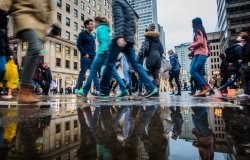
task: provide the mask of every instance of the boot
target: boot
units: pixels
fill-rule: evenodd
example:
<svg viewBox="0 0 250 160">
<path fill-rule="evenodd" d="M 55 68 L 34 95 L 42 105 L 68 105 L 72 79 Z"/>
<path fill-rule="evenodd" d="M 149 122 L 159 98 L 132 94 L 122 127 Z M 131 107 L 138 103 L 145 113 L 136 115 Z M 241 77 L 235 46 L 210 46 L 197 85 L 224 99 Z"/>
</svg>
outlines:
<svg viewBox="0 0 250 160">
<path fill-rule="evenodd" d="M 213 89 L 207 84 L 203 86 L 200 91 L 197 95 L 194 96 L 198 97 L 205 97 L 207 92 L 209 92 Z"/>
<path fill-rule="evenodd" d="M 18 103 L 35 103 L 39 102 L 39 98 L 35 95 L 33 93 L 31 88 L 32 88 L 30 85 L 26 85 L 22 84 L 21 86 L 20 84 L 20 89 L 18 95 Z"/>
</svg>

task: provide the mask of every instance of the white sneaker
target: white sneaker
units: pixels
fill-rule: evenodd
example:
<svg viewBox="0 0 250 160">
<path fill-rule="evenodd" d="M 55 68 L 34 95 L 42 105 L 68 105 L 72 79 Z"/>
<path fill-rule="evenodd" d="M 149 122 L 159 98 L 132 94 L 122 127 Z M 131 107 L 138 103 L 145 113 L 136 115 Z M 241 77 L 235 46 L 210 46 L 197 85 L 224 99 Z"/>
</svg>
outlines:
<svg viewBox="0 0 250 160">
<path fill-rule="evenodd" d="M 4 99 L 12 99 L 14 97 L 11 95 L 5 95 L 1 97 Z"/>
</svg>

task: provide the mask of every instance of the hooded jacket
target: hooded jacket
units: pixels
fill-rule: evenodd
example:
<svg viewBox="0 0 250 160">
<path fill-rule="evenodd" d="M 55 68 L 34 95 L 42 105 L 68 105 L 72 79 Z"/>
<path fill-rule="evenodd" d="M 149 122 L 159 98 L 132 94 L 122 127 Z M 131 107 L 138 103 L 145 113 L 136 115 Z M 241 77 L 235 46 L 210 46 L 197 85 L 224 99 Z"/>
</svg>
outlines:
<svg viewBox="0 0 250 160">
<path fill-rule="evenodd" d="M 124 38 L 125 40 L 125 41 L 134 43 L 135 39 L 136 28 L 135 21 L 136 13 L 134 10 L 127 1 L 128 0 L 113 0 L 112 11 L 113 11 L 114 25 L 114 34 L 113 39 Z"/>
<path fill-rule="evenodd" d="M 160 34 L 161 33 L 153 31 L 149 31 L 144 33 L 145 37 L 145 41 L 144 45 L 145 45 L 144 47 L 146 51 L 145 52 L 146 55 L 144 55 L 145 57 L 151 55 L 151 54 L 155 54 L 157 51 L 160 55 L 160 58 L 164 52 L 163 46 L 162 43 L 161 43 L 159 38 Z"/>
<path fill-rule="evenodd" d="M 102 54 L 106 51 L 108 51 L 109 42 L 110 36 L 110 28 L 106 23 L 103 23 L 99 24 L 96 30 L 97 39 L 98 43 L 97 50 L 97 54 Z"/>
<path fill-rule="evenodd" d="M 169 60 L 170 58 L 170 63 L 172 67 L 172 72 L 176 72 L 180 71 L 181 67 L 179 63 L 178 56 L 177 54 L 172 54 L 171 56 L 170 54 Z"/>
</svg>

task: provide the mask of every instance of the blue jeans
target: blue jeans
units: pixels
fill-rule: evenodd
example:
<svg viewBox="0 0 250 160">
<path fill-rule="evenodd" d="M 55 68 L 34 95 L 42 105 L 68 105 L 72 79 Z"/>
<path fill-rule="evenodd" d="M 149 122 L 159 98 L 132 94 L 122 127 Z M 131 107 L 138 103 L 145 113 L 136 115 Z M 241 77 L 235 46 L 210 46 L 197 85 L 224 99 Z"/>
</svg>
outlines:
<svg viewBox="0 0 250 160">
<path fill-rule="evenodd" d="M 6 60 L 6 56 L 0 56 L 0 81 L 2 81 L 4 77 L 5 70 L 5 66 L 7 62 Z"/>
<path fill-rule="evenodd" d="M 88 58 L 81 58 L 81 70 L 79 74 L 77 83 L 76 88 L 76 89 L 80 89 L 82 87 L 85 76 L 87 69 L 89 69 L 91 65 L 93 60 Z M 95 87 L 98 82 L 99 84 L 99 80 L 97 76 L 95 77 L 94 78 L 93 76 Z"/>
<path fill-rule="evenodd" d="M 83 93 L 87 94 L 89 91 L 91 86 L 92 80 L 96 78 L 97 77 L 99 76 L 97 74 L 98 72 L 101 68 L 105 61 L 107 54 L 108 53 L 103 53 L 105 54 L 97 54 L 90 68 L 90 73 L 88 77 L 85 85 L 83 89 Z M 100 91 L 100 83 L 98 78 L 98 82 L 96 82 L 95 86 L 97 91 Z"/>
<path fill-rule="evenodd" d="M 194 56 L 191 63 L 190 69 L 190 73 L 192 77 L 196 80 L 197 84 L 201 87 L 203 87 L 206 83 L 204 76 L 203 77 L 204 72 L 205 64 L 207 57 L 203 55 L 198 54 Z"/>
<path fill-rule="evenodd" d="M 120 52 L 124 52 L 127 58 L 130 62 L 135 71 L 138 73 L 141 80 L 147 88 L 151 91 L 154 89 L 155 89 L 155 87 L 148 77 L 148 76 L 142 65 L 140 64 L 139 63 L 133 47 L 134 43 L 128 42 L 126 46 L 123 48 L 119 47 L 116 42 L 116 40 L 113 40 L 110 45 L 110 52 L 107 65 L 105 69 L 104 70 L 103 75 L 104 75 L 101 80 L 101 92 L 104 94 L 109 94 L 109 87 L 111 79 L 112 74 L 114 71 L 115 67 L 115 63 Z"/>
</svg>

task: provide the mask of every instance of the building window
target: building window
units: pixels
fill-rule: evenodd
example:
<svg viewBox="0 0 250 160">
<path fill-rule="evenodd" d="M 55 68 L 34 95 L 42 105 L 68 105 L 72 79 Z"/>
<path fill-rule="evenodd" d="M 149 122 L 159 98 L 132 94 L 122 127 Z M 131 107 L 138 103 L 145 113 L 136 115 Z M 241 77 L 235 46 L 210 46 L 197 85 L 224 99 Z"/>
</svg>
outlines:
<svg viewBox="0 0 250 160">
<path fill-rule="evenodd" d="M 65 125 L 65 131 L 70 130 L 70 122 L 66 122 Z M 66 61 L 67 61 L 67 60 L 66 59 Z"/>
<path fill-rule="evenodd" d="M 60 53 L 62 50 L 61 51 L 62 47 L 61 49 L 61 44 L 57 43 L 55 45 L 56 53 Z"/>
<path fill-rule="evenodd" d="M 56 67 L 61 67 L 61 59 L 60 58 L 56 58 Z"/>
<path fill-rule="evenodd" d="M 87 13 L 91 14 L 90 13 L 90 7 L 87 7 Z"/>
<path fill-rule="evenodd" d="M 78 0 L 74 0 L 74 4 L 77 5 L 78 5 Z"/>
<path fill-rule="evenodd" d="M 81 21 L 84 21 L 85 19 L 85 18 L 84 14 L 81 14 Z"/>
<path fill-rule="evenodd" d="M 57 12 L 57 21 L 61 22 L 62 20 L 62 15 L 61 14 Z"/>
<path fill-rule="evenodd" d="M 96 6 L 96 0 L 93 0 L 93 6 Z"/>
<path fill-rule="evenodd" d="M 73 55 L 77 57 L 78 55 L 77 49 L 74 49 L 74 51 Z"/>
<path fill-rule="evenodd" d="M 74 10 L 74 17 L 77 18 L 78 16 L 78 12 L 75 8 Z"/>
<path fill-rule="evenodd" d="M 74 137 L 74 142 L 78 142 L 78 134 L 75 134 Z"/>
<path fill-rule="evenodd" d="M 78 126 L 78 121 L 76 120 L 74 120 L 74 128 L 77 128 Z"/>
<path fill-rule="evenodd" d="M 100 12 L 101 8 L 100 4 L 98 4 L 97 8 Z"/>
<path fill-rule="evenodd" d="M 64 140 L 64 144 L 67 145 L 71 144 L 70 143 L 70 136 L 68 135 L 66 135 Z"/>
<path fill-rule="evenodd" d="M 22 49 L 24 52 L 27 48 L 27 42 L 22 42 Z"/>
<path fill-rule="evenodd" d="M 78 23 L 74 22 L 74 30 L 77 31 L 78 31 Z"/>
<path fill-rule="evenodd" d="M 66 17 L 66 25 L 70 27 L 70 19 Z"/>
<path fill-rule="evenodd" d="M 77 70 L 78 68 L 78 63 L 76 62 L 74 62 L 74 70 Z"/>
<path fill-rule="evenodd" d="M 66 10 L 69 14 L 70 12 L 70 5 L 68 4 L 66 4 Z"/>
<path fill-rule="evenodd" d="M 70 61 L 69 60 L 65 60 L 65 68 L 70 68 Z"/>
<path fill-rule="evenodd" d="M 65 50 L 65 54 L 70 54 L 70 47 L 67 47 L 66 45 Z"/>
<path fill-rule="evenodd" d="M 66 31 L 66 39 L 69 40 L 70 40 L 70 32 Z"/>
<path fill-rule="evenodd" d="M 76 35 L 74 35 L 74 42 L 78 42 L 77 41 L 78 36 Z"/>
<path fill-rule="evenodd" d="M 57 149 L 61 147 L 61 140 L 60 139 L 56 139 L 55 142 L 55 149 Z"/>
<path fill-rule="evenodd" d="M 84 3 L 85 2 L 81 1 L 81 9 L 84 10 Z"/>
<path fill-rule="evenodd" d="M 96 13 L 97 12 L 93 11 L 93 17 L 96 17 Z"/>
<path fill-rule="evenodd" d="M 61 132 L 61 125 L 60 124 L 56 124 L 56 134 Z"/>
<path fill-rule="evenodd" d="M 61 8 L 62 6 L 62 0 L 57 0 L 57 6 Z"/>
</svg>

